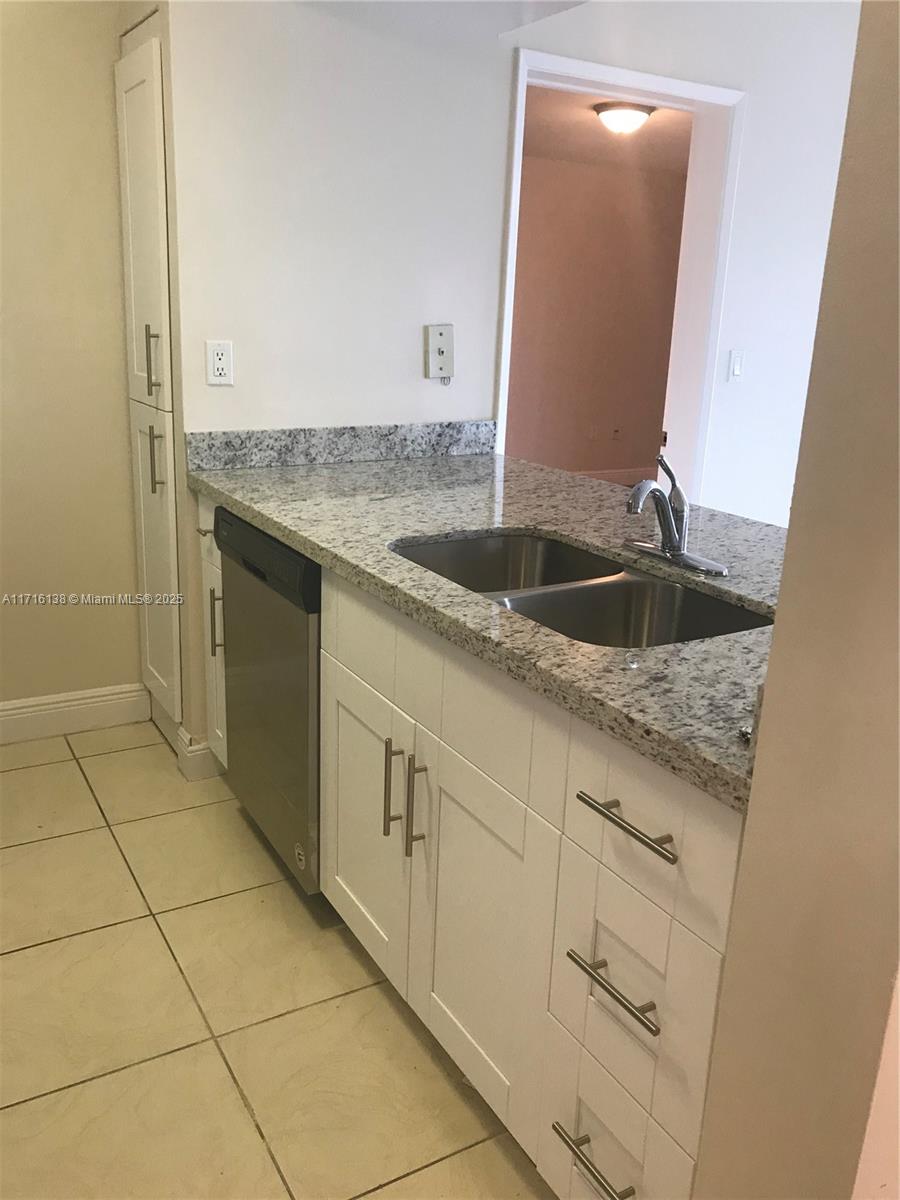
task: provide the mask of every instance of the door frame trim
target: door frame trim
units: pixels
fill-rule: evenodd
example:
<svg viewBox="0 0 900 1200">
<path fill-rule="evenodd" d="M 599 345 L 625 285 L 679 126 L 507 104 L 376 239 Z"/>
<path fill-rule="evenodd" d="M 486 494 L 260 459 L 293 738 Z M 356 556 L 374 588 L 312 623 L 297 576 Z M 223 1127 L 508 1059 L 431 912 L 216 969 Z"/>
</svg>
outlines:
<svg viewBox="0 0 900 1200">
<path fill-rule="evenodd" d="M 664 420 L 669 437 L 669 449 L 687 494 L 696 501 L 701 491 L 722 322 L 724 286 L 730 246 L 747 97 L 744 91 L 688 81 L 521 48 L 516 51 L 500 308 L 499 357 L 495 406 L 497 417 L 496 453 L 505 454 L 522 170 L 527 87 L 536 86 L 595 94 L 598 90 L 611 97 L 690 111 L 694 119 L 686 190 Z M 706 272 L 686 269 L 705 258 L 712 262 Z M 712 231 L 702 212 L 719 214 Z M 700 230 L 705 226 L 706 248 Z"/>
</svg>

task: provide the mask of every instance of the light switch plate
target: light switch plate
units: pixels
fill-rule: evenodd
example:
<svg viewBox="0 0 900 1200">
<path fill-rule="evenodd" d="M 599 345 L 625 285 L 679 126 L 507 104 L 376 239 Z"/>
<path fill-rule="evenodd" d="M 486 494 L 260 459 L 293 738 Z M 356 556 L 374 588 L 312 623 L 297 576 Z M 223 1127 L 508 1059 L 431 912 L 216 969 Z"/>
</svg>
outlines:
<svg viewBox="0 0 900 1200">
<path fill-rule="evenodd" d="M 233 386 L 234 382 L 233 361 L 233 347 L 231 341 L 222 341 L 206 340 L 206 381 L 209 386 Z"/>
<path fill-rule="evenodd" d="M 454 328 L 452 324 L 439 324 L 424 326 L 424 366 L 426 379 L 437 378 L 449 381 L 454 373 Z"/>
</svg>

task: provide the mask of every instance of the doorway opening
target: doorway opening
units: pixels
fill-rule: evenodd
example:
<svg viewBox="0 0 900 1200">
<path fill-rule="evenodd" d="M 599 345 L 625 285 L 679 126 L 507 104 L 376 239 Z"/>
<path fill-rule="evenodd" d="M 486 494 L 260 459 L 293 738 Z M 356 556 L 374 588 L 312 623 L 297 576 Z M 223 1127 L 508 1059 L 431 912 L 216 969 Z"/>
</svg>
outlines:
<svg viewBox="0 0 900 1200">
<path fill-rule="evenodd" d="M 523 50 L 518 57 L 510 177 L 498 399 L 498 448 L 499 452 L 625 484 L 657 475 L 655 458 L 663 444 L 691 500 L 699 496 L 703 473 L 740 143 L 743 92 Z M 651 115 L 635 133 L 612 133 L 597 116 L 595 105 L 626 102 L 651 108 Z"/>
<path fill-rule="evenodd" d="M 611 132 L 599 119 L 594 107 L 610 99 L 533 85 L 527 87 L 507 412 L 506 454 L 627 485 L 657 474 L 656 457 L 663 442 L 663 420 L 692 122 L 689 111 L 657 107 L 642 127 L 630 133 Z"/>
</svg>

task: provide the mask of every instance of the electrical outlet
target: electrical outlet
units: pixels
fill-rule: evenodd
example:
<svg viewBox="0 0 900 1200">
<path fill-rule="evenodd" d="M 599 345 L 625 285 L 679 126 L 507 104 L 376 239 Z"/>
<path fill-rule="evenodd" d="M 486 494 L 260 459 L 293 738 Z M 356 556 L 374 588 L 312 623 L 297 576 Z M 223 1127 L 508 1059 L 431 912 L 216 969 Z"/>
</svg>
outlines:
<svg viewBox="0 0 900 1200">
<path fill-rule="evenodd" d="M 233 386 L 234 382 L 233 363 L 233 350 L 231 341 L 220 341 L 206 340 L 206 381 L 208 386 Z"/>
</svg>

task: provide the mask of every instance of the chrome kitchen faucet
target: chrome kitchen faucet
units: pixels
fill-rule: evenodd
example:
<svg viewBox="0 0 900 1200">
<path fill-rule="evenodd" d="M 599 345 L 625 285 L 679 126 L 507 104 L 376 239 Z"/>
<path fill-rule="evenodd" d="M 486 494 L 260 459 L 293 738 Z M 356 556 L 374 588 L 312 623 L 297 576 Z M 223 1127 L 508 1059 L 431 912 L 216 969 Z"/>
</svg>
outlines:
<svg viewBox="0 0 900 1200">
<path fill-rule="evenodd" d="M 657 481 L 646 479 L 633 486 L 625 507 L 630 514 L 640 514 L 648 497 L 653 500 L 661 533 L 661 545 L 643 541 L 629 540 L 625 544 L 644 553 L 664 558 L 676 565 L 706 575 L 723 577 L 728 575 L 728 568 L 717 562 L 686 552 L 690 510 L 687 499 L 665 457 L 660 453 L 656 462 L 672 484 L 668 496 Z"/>
</svg>

